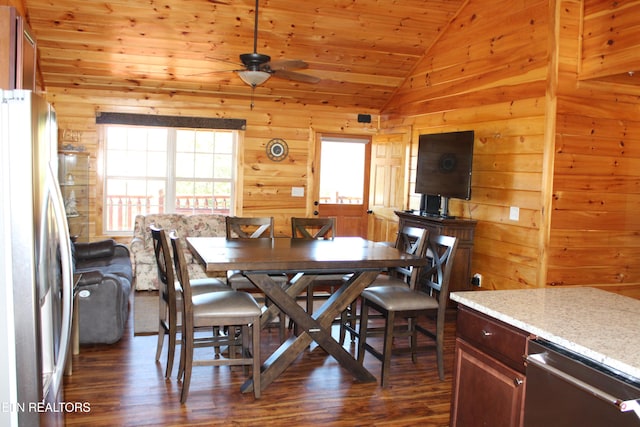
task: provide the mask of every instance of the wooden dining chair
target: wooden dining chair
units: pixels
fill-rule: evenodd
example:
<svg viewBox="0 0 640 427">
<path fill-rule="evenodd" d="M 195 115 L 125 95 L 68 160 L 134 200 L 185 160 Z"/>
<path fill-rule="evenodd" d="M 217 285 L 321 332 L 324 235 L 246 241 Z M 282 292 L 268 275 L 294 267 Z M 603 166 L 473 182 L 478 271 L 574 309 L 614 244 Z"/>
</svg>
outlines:
<svg viewBox="0 0 640 427">
<path fill-rule="evenodd" d="M 172 245 L 176 274 L 182 288 L 184 309 L 183 314 L 182 331 L 183 343 L 181 347 L 181 353 L 178 376 L 182 380 L 181 403 L 186 403 L 189 391 L 193 366 L 209 365 L 214 366 L 234 366 L 239 365 L 252 367 L 252 373 L 254 397 L 259 399 L 261 390 L 260 377 L 260 323 L 261 309 L 259 305 L 249 293 L 240 291 L 228 290 L 197 295 L 193 295 L 190 283 L 188 270 L 180 239 L 174 230 L 170 235 Z M 218 356 L 208 359 L 194 359 L 195 335 L 196 329 L 204 327 L 224 329 L 228 327 L 230 331 L 236 327 L 241 327 L 241 352 L 240 357 L 234 357 L 234 350 L 229 348 L 229 357 Z M 234 338 L 230 332 L 228 338 L 229 345 Z M 248 344 L 250 335 L 252 339 L 252 345 Z"/>
<path fill-rule="evenodd" d="M 156 355 L 154 360 L 159 361 L 164 343 L 165 335 L 168 335 L 167 361 L 165 372 L 165 378 L 170 378 L 172 371 L 176 345 L 182 342 L 176 338 L 181 328 L 178 319 L 182 312 L 182 292 L 175 278 L 173 263 L 166 238 L 162 239 L 163 229 L 155 225 L 150 226 L 157 267 L 158 276 L 159 312 L 159 324 Z M 229 290 L 227 284 L 216 278 L 191 279 L 191 288 L 194 295 L 223 290 Z"/>
<path fill-rule="evenodd" d="M 409 226 L 404 226 L 397 234 L 395 242 L 384 242 L 385 245 L 391 246 L 408 254 L 423 257 L 426 255 L 427 249 L 428 230 L 421 228 Z M 375 286 L 404 285 L 408 287 L 413 267 L 402 266 L 393 268 L 378 275 L 369 287 Z M 358 299 L 350 304 L 341 314 L 340 325 L 340 342 L 344 343 L 346 332 L 350 333 L 352 343 L 358 335 L 357 326 L 358 317 L 357 310 Z M 345 276 L 344 281 L 350 278 Z"/>
<path fill-rule="evenodd" d="M 226 233 L 226 239 L 245 238 L 274 238 L 274 217 L 245 217 L 227 216 L 225 217 Z"/>
<path fill-rule="evenodd" d="M 336 235 L 334 218 L 325 218 L 315 217 L 311 218 L 301 217 L 292 217 L 291 222 L 292 238 L 298 239 L 332 240 Z M 307 288 L 306 297 L 306 311 L 313 314 L 313 304 L 316 299 L 326 299 L 332 294 L 335 288 L 341 286 L 343 283 L 344 274 L 334 274 L 328 273 L 318 275 Z M 301 276 L 297 275 L 291 279 L 291 283 L 295 283 Z"/>
<path fill-rule="evenodd" d="M 274 238 L 274 221 L 273 217 L 244 217 L 228 216 L 225 218 L 226 226 L 226 239 L 233 239 Z M 239 270 L 231 270 L 227 272 L 227 282 L 230 287 L 235 290 L 239 290 L 256 291 L 257 289 Z M 286 325 L 285 315 L 279 314 L 278 320 L 279 336 L 280 342 L 284 341 Z M 287 285 L 289 278 L 285 273 L 279 274 L 270 274 L 271 278 L 278 284 L 283 287 Z M 265 300 L 265 308 L 270 303 Z"/>
<path fill-rule="evenodd" d="M 315 217 L 311 218 L 301 217 L 292 217 L 291 220 L 292 238 L 317 239 L 315 240 L 324 239 L 333 239 L 335 236 L 335 218 L 325 218 Z"/>
<path fill-rule="evenodd" d="M 409 349 L 415 364 L 417 347 L 417 332 L 422 333 L 435 340 L 439 378 L 444 381 L 444 362 L 443 355 L 445 314 L 447 305 L 449 280 L 458 243 L 457 238 L 449 236 L 436 235 L 430 236 L 427 256 L 431 261 L 431 267 L 415 268 L 411 271 L 409 286 L 402 280 L 382 286 L 370 286 L 361 293 L 362 301 L 357 357 L 361 364 L 364 360 L 365 350 L 382 361 L 381 385 L 386 386 L 388 381 L 390 362 L 393 349 L 393 341 L 395 337 L 409 337 Z M 370 308 L 381 314 L 386 319 L 383 331 L 383 348 L 381 352 L 366 342 L 371 333 L 368 329 L 369 313 Z M 419 317 L 435 314 L 435 331 L 418 323 Z M 406 319 L 406 324 L 396 325 L 396 319 Z"/>
<path fill-rule="evenodd" d="M 226 230 L 226 239 L 274 238 L 274 224 L 273 217 L 243 217 L 225 216 Z M 256 290 L 255 286 L 238 270 L 227 271 L 227 282 L 233 289 Z M 282 275 L 276 275 L 282 280 L 286 283 L 286 276 Z"/>
</svg>

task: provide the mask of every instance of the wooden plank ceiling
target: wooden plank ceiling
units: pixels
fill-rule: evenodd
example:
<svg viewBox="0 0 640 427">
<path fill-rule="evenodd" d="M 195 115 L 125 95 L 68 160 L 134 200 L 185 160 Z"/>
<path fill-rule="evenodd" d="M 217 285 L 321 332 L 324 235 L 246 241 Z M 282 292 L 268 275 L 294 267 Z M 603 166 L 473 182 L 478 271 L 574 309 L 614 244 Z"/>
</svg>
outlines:
<svg viewBox="0 0 640 427">
<path fill-rule="evenodd" d="M 46 88 L 80 88 L 84 90 L 177 94 L 224 98 L 232 101 L 250 99 L 252 89 L 232 71 L 242 67 L 238 55 L 253 52 L 255 0 L 24 0 L 28 21 L 38 41 L 39 77 Z M 255 90 L 255 97 L 303 104 L 381 110 L 420 59 L 453 19 L 464 0 L 260 0 L 258 18 L 259 25 L 257 52 L 271 56 L 272 60 L 303 60 L 309 67 L 299 72 L 320 78 L 319 83 L 304 83 L 277 77 L 277 73 Z"/>
</svg>

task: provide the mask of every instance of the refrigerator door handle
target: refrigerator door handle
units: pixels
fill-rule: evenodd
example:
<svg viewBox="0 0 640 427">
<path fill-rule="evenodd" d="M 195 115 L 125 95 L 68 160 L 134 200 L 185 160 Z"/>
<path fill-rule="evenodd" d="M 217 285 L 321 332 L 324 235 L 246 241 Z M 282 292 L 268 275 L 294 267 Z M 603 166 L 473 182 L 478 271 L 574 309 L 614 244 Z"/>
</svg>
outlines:
<svg viewBox="0 0 640 427">
<path fill-rule="evenodd" d="M 73 307 L 73 276 L 71 254 L 71 246 L 65 211 L 62 200 L 63 200 L 61 192 L 57 182 L 56 175 L 53 170 L 51 164 L 49 164 L 46 180 L 47 191 L 50 196 L 58 232 L 58 238 L 60 246 L 62 271 L 62 314 L 61 325 L 60 350 L 58 359 L 52 375 L 52 389 L 57 392 L 62 385 L 62 378 L 65 370 L 65 366 L 71 338 L 71 331 Z"/>
</svg>

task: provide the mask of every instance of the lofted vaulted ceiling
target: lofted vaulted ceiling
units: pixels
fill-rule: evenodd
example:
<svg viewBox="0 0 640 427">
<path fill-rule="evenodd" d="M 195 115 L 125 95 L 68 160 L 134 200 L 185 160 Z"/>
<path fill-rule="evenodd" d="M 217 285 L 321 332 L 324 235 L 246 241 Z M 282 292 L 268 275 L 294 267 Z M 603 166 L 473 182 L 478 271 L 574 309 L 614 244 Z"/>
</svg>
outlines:
<svg viewBox="0 0 640 427">
<path fill-rule="evenodd" d="M 39 79 L 45 88 L 71 88 L 84 90 L 194 95 L 249 102 L 252 89 L 230 70 L 239 69 L 239 54 L 253 52 L 255 0 L 24 0 L 28 21 L 38 41 L 39 63 Z M 255 97 L 303 104 L 381 110 L 425 53 L 453 19 L 464 0 L 260 0 L 258 18 L 259 26 L 257 52 L 271 56 L 272 60 L 303 60 L 309 67 L 299 72 L 320 78 L 319 83 L 305 83 L 272 77 L 255 90 Z"/>
</svg>

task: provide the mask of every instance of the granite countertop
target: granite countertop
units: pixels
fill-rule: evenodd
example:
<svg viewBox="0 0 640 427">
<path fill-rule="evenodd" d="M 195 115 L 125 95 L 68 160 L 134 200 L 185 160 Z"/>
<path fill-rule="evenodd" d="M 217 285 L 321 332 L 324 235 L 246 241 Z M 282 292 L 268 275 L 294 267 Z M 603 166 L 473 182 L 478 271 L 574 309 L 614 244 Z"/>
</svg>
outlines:
<svg viewBox="0 0 640 427">
<path fill-rule="evenodd" d="M 452 292 L 450 297 L 454 301 L 549 341 L 636 379 L 640 379 L 640 300 L 593 288 L 583 287 L 571 288 L 567 287 L 512 290 Z"/>
</svg>

